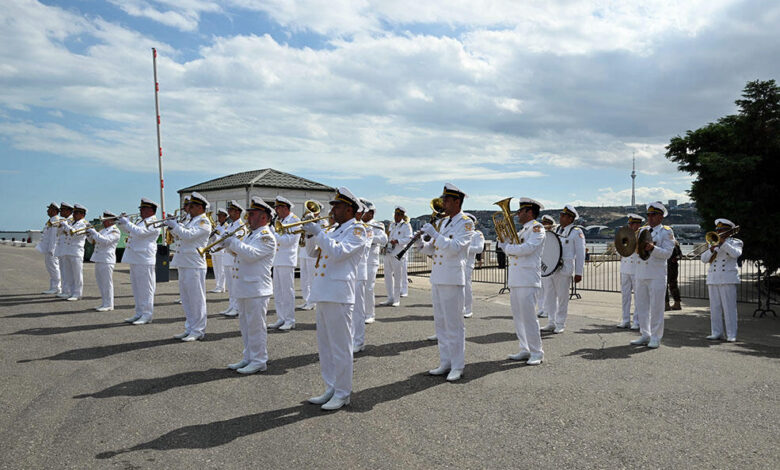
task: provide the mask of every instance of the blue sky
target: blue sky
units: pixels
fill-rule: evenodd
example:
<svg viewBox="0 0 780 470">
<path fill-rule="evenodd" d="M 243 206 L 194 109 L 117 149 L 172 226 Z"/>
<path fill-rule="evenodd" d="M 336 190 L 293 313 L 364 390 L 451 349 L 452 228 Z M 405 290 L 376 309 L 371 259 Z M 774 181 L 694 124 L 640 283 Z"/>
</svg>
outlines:
<svg viewBox="0 0 780 470">
<path fill-rule="evenodd" d="M 81 202 L 94 214 L 104 209 L 133 211 L 141 195 L 158 199 L 151 47 L 158 47 L 166 196 L 169 205 L 176 201 L 176 189 L 229 173 L 271 167 L 335 186 L 344 185 L 377 204 L 380 218 L 388 217 L 394 204 L 405 205 L 414 215 L 427 213 L 428 202 L 448 180 L 470 193 L 465 208 L 486 209 L 505 196 L 531 196 L 554 208 L 570 202 L 581 205 L 624 205 L 630 201 L 631 156 L 637 155 L 637 201 L 686 199 L 690 180 L 662 156 L 670 138 L 735 111 L 734 103 L 747 80 L 778 78 L 780 3 L 736 0 L 519 2 L 514 0 L 389 1 L 302 0 L 163 0 L 57 1 L 8 0 L 0 14 L 0 197 L 6 202 L 0 210 L 0 230 L 34 229 L 42 225 L 45 205 L 51 200 Z"/>
</svg>

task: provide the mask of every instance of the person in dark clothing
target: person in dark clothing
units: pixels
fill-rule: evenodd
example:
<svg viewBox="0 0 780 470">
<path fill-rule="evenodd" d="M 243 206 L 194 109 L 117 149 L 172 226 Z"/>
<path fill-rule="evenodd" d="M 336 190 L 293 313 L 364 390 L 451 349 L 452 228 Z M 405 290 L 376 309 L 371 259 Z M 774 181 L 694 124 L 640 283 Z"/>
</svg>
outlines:
<svg viewBox="0 0 780 470">
<path fill-rule="evenodd" d="M 665 297 L 665 310 L 681 310 L 681 299 L 678 284 L 679 264 L 682 254 L 679 242 L 675 241 L 675 246 L 671 256 L 667 261 L 667 289 Z M 670 295 L 674 303 L 670 305 Z"/>
</svg>

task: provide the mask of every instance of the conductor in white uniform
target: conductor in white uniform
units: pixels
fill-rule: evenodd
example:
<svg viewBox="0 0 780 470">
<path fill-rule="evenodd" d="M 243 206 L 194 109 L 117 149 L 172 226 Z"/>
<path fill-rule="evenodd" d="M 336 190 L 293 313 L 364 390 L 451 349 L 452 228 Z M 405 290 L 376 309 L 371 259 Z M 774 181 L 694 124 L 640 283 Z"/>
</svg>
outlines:
<svg viewBox="0 0 780 470">
<path fill-rule="evenodd" d="M 717 340 L 724 338 L 724 321 L 725 323 L 725 338 L 730 342 L 735 342 L 737 335 L 737 287 L 740 282 L 739 271 L 737 263 L 743 249 L 743 242 L 731 236 L 736 226 L 734 222 L 724 218 L 715 220 L 716 230 L 720 238 L 719 243 L 712 246 L 701 255 L 701 262 L 710 263 L 706 280 L 710 302 L 711 316 L 711 333 L 706 339 Z"/>
<path fill-rule="evenodd" d="M 109 211 L 104 211 L 102 217 L 102 223 L 103 227 L 99 233 L 93 227 L 88 230 L 87 235 L 95 245 L 93 253 L 90 260 L 95 263 L 95 272 L 96 282 L 101 294 L 102 304 L 95 309 L 100 312 L 110 311 L 114 310 L 114 300 L 113 273 L 116 262 L 116 248 L 121 237 L 120 230 L 115 226 L 117 215 Z"/>
<path fill-rule="evenodd" d="M 432 298 L 435 328 L 439 352 L 439 366 L 429 371 L 429 375 L 441 375 L 448 374 L 446 380 L 455 382 L 461 378 L 465 365 L 465 326 L 463 314 L 465 299 L 465 276 L 469 245 L 474 233 L 474 224 L 462 211 L 462 204 L 466 194 L 453 184 L 446 183 L 442 194 L 445 216 L 440 222 L 438 232 L 431 223 L 426 223 L 420 231 L 429 238 L 421 237 L 417 242 L 421 252 L 432 257 L 433 262 L 430 280 L 432 288 Z"/>
<path fill-rule="evenodd" d="M 273 292 L 273 286 L 271 272 L 273 261 L 276 251 L 276 238 L 268 226 L 272 216 L 272 207 L 256 196 L 251 199 L 248 211 L 248 224 L 251 232 L 242 239 L 232 237 L 225 241 L 226 248 L 235 253 L 236 265 L 235 278 L 232 285 L 237 302 L 239 314 L 239 324 L 243 342 L 243 358 L 227 367 L 243 374 L 251 374 L 267 370 L 268 361 L 266 316 L 270 297 Z"/>
</svg>

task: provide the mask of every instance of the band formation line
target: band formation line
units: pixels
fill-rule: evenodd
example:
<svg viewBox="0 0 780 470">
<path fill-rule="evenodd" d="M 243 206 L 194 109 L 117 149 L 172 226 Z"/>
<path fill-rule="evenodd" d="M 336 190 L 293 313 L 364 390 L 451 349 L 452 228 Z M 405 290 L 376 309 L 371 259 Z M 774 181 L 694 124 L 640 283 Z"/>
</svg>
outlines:
<svg viewBox="0 0 780 470">
<path fill-rule="evenodd" d="M 465 318 L 472 316 L 471 278 L 477 255 L 483 251 L 485 240 L 474 215 L 461 211 L 466 194 L 452 183 L 445 184 L 441 195 L 431 201 L 431 220 L 414 234 L 404 207 L 397 206 L 389 227 L 374 219 L 375 207 L 370 201 L 355 196 L 347 187 L 340 187 L 329 202 L 330 211 L 322 216 L 322 203 L 306 200 L 303 220 L 292 213 L 294 203 L 279 195 L 272 204 L 253 196 L 246 209 L 234 199 L 212 219 L 209 201 L 196 191 L 185 199 L 183 210 L 163 219 L 156 219 L 157 203 L 142 197 L 137 214 L 102 212 L 100 228 L 85 223 L 86 208 L 80 204 L 52 203 L 47 207 L 48 220 L 37 250 L 43 254 L 50 279 L 49 293 L 72 302 L 82 299 L 85 239 L 94 243 L 95 278 L 103 301 L 95 310 L 103 312 L 114 310 L 113 274 L 121 228 L 128 236 L 121 262 L 128 263 L 136 314 L 123 321 L 140 326 L 153 321 L 157 241 L 161 233 L 176 247 L 171 266 L 177 268 L 182 308 L 185 314 L 184 330 L 173 338 L 186 342 L 204 339 L 207 325 L 206 289 L 207 253 L 211 258 L 217 286 L 211 292 L 229 292 L 229 307 L 220 314 L 238 318 L 244 347 L 241 359 L 227 367 L 245 375 L 264 371 L 268 368 L 267 329 L 294 330 L 296 309 L 316 310 L 316 331 L 324 393 L 307 400 L 325 410 L 335 410 L 349 404 L 353 383 L 353 355 L 365 350 L 367 325 L 375 322 L 375 283 L 380 261 L 383 257 L 387 300 L 382 305 L 398 307 L 407 293 L 407 252 L 411 248 L 429 257 L 432 263 L 430 278 L 435 334 L 427 339 L 438 341 L 439 363 L 427 373 L 457 382 L 465 371 Z M 570 284 L 582 281 L 585 256 L 585 235 L 574 223 L 579 214 L 568 204 L 561 210 L 557 225 L 551 216 L 538 217 L 544 205 L 531 198 L 521 196 L 516 212 L 511 209 L 511 197 L 495 203 L 502 209 L 493 216 L 500 250 L 506 254 L 511 307 L 519 349 L 508 358 L 536 366 L 544 361 L 541 332 L 563 333 L 566 327 Z M 627 224 L 615 234 L 615 247 L 621 258 L 620 272 L 622 299 L 621 319 L 617 327 L 638 330 L 640 335 L 630 343 L 658 349 L 663 336 L 667 262 L 676 248 L 672 228 L 662 224 L 668 212 L 661 202 L 648 203 L 646 217 L 628 213 Z M 740 228 L 727 219 L 717 219 L 699 258 L 710 265 L 707 275 L 711 312 L 711 340 L 737 341 L 736 291 L 739 280 L 737 261 L 742 252 L 742 241 L 733 237 Z M 294 269 L 299 264 L 303 304 L 295 306 Z M 266 318 L 270 297 L 274 296 L 277 320 L 269 325 Z M 540 328 L 538 317 L 548 317 L 548 323 Z"/>
</svg>

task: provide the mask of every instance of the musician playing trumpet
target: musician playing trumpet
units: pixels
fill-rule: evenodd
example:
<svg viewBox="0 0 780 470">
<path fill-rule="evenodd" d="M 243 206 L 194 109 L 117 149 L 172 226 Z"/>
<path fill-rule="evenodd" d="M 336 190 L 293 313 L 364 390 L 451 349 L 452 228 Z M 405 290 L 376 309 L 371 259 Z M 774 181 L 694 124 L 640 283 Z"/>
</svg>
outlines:
<svg viewBox="0 0 780 470">
<path fill-rule="evenodd" d="M 516 214 L 522 227 L 517 234 L 517 243 L 507 240 L 499 243 L 500 248 L 507 254 L 508 281 L 507 285 L 510 289 L 510 299 L 517 338 L 519 342 L 519 352 L 508 356 L 510 360 L 525 361 L 530 365 L 540 365 L 544 356 L 539 325 L 535 309 L 541 288 L 541 261 L 545 237 L 545 230 L 542 224 L 535 220 L 543 208 L 542 204 L 532 198 L 522 197 Z"/>
<path fill-rule="evenodd" d="M 707 283 L 710 302 L 711 316 L 711 334 L 707 336 L 707 340 L 720 340 L 724 338 L 724 320 L 725 322 L 725 338 L 730 342 L 735 342 L 737 334 L 737 286 L 740 282 L 737 261 L 742 254 L 743 242 L 732 236 L 738 228 L 734 222 L 724 218 L 720 218 L 715 221 L 718 242 L 710 245 L 709 249 L 701 254 L 701 262 L 706 263 L 711 263 L 707 273 Z"/>
<path fill-rule="evenodd" d="M 207 314 L 205 288 L 205 280 L 207 268 L 205 257 L 197 250 L 206 246 L 211 232 L 211 225 L 205 213 L 208 202 L 204 197 L 197 192 L 193 192 L 190 197 L 190 210 L 191 220 L 181 225 L 174 219 L 167 219 L 164 223 L 180 241 L 179 248 L 172 260 L 171 267 L 178 268 L 180 293 L 185 316 L 185 331 L 173 337 L 186 342 L 204 339 L 207 320 Z"/>
<path fill-rule="evenodd" d="M 95 276 L 97 285 L 101 294 L 102 304 L 94 309 L 100 312 L 110 311 L 114 310 L 114 299 L 113 276 L 116 260 L 116 248 L 120 239 L 121 235 L 120 231 L 115 224 L 117 217 L 115 214 L 109 211 L 103 211 L 102 220 L 103 229 L 99 232 L 92 227 L 87 230 L 87 236 L 94 243 L 95 247 L 90 260 L 95 263 Z"/>
<path fill-rule="evenodd" d="M 60 218 L 56 223 L 56 241 L 54 249 L 54 255 L 57 261 L 61 282 L 61 289 L 57 297 L 65 299 L 69 298 L 72 287 L 72 274 L 69 265 L 65 259 L 66 246 L 65 242 L 69 232 L 60 229 L 62 225 L 72 221 L 73 206 L 69 203 L 63 201 L 60 205 Z"/>
<path fill-rule="evenodd" d="M 69 222 L 65 220 L 59 224 L 59 231 L 61 237 L 58 241 L 58 249 L 60 253 L 60 263 L 61 271 L 67 273 L 67 276 L 63 276 L 63 280 L 67 279 L 68 283 L 63 283 L 63 290 L 61 297 L 69 301 L 76 301 L 82 297 L 83 289 L 83 269 L 84 247 L 86 235 L 86 223 L 84 219 L 87 209 L 79 204 L 74 204 L 72 213 L 73 221 Z"/>
<path fill-rule="evenodd" d="M 433 261 L 430 279 L 432 288 L 432 298 L 435 327 L 440 359 L 439 366 L 427 373 L 437 376 L 447 374 L 447 381 L 456 381 L 461 378 L 465 365 L 465 326 L 463 314 L 465 302 L 465 275 L 469 246 L 474 234 L 474 224 L 462 211 L 462 204 L 466 194 L 454 185 L 447 182 L 443 188 L 442 199 L 445 217 L 440 221 L 438 230 L 430 223 L 426 223 L 420 231 L 428 237 L 419 237 L 416 243 L 421 253 L 431 256 Z"/>
<path fill-rule="evenodd" d="M 238 309 L 237 300 L 233 294 L 232 285 L 235 278 L 235 261 L 234 253 L 225 248 L 222 261 L 225 274 L 226 286 L 229 296 L 229 304 L 227 309 L 218 313 L 230 317 L 234 317 L 238 316 Z M 236 200 L 229 200 L 227 208 L 229 219 L 224 230 L 225 233 L 232 232 L 239 229 L 242 225 L 241 217 L 244 209 Z"/>
<path fill-rule="evenodd" d="M 224 267 L 224 259 L 226 255 L 223 251 L 211 251 L 212 266 L 215 278 L 215 288 L 208 292 L 217 293 L 224 293 L 226 289 L 226 279 Z M 216 240 L 224 236 L 227 223 L 228 213 L 226 209 L 217 209 L 217 222 L 212 231 L 212 235 L 211 239 Z"/>
<path fill-rule="evenodd" d="M 142 198 L 139 207 L 140 219 L 134 223 L 129 220 L 127 214 L 121 214 L 116 223 L 128 234 L 124 251 L 121 262 L 130 264 L 130 277 L 135 306 L 135 315 L 123 320 L 134 325 L 142 325 L 152 322 L 154 303 L 154 294 L 156 286 L 156 276 L 155 267 L 157 246 L 156 241 L 159 234 L 159 229 L 147 226 L 147 222 L 156 221 L 155 215 L 157 208 L 157 203 L 147 198 Z"/>
<path fill-rule="evenodd" d="M 273 277 L 274 299 L 277 316 L 277 321 L 268 327 L 286 331 L 295 328 L 295 300 L 294 269 L 297 263 L 298 249 L 301 233 L 276 233 L 276 253 L 273 264 Z M 290 224 L 300 221 L 299 217 L 290 211 L 294 208 L 294 203 L 280 195 L 275 198 L 275 210 L 279 221 L 283 224 Z"/>
</svg>

